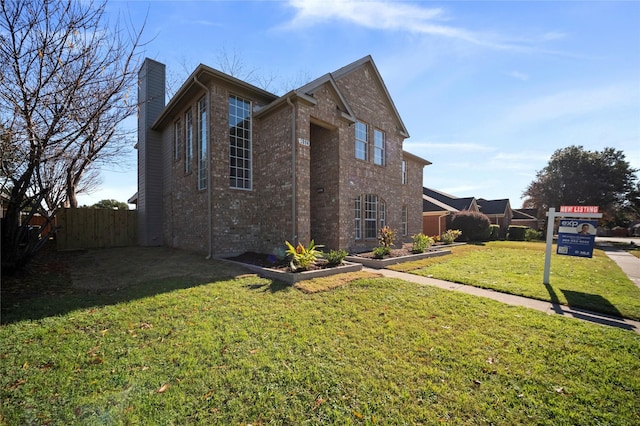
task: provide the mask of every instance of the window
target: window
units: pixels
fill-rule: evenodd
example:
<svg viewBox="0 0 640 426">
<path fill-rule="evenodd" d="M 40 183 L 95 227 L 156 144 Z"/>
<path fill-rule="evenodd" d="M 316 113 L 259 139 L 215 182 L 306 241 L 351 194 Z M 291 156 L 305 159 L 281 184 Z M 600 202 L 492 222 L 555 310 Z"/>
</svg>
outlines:
<svg viewBox="0 0 640 426">
<path fill-rule="evenodd" d="M 193 156 L 193 139 L 192 116 L 192 112 L 190 109 L 185 115 L 185 173 L 187 174 L 191 172 L 191 163 Z"/>
<path fill-rule="evenodd" d="M 248 189 L 252 189 L 252 136 L 251 102 L 231 94 L 229 98 L 229 133 L 230 137 L 229 144 L 229 166 L 230 188 Z"/>
<path fill-rule="evenodd" d="M 374 164 L 381 165 L 385 165 L 385 133 L 377 129 L 374 129 L 374 157 L 373 155 Z"/>
<path fill-rule="evenodd" d="M 403 207 L 402 205 L 402 210 L 401 227 L 402 235 L 405 236 L 408 234 L 408 216 L 407 207 L 405 204 Z"/>
<path fill-rule="evenodd" d="M 386 226 L 386 206 L 383 200 L 376 195 L 371 194 L 367 194 L 354 199 L 354 215 L 355 239 L 359 240 L 363 238 L 368 239 L 375 239 L 378 235 L 378 230 Z M 364 233 L 363 231 L 364 224 Z"/>
<path fill-rule="evenodd" d="M 182 125 L 181 120 L 178 119 L 174 124 L 174 161 L 178 161 L 180 158 L 180 154 L 181 154 L 180 150 L 182 134 Z"/>
<path fill-rule="evenodd" d="M 358 240 L 362 239 L 362 217 L 361 198 L 359 197 L 354 199 L 355 215 L 355 239 Z"/>
<path fill-rule="evenodd" d="M 355 155 L 357 159 L 368 161 L 368 126 L 364 123 L 360 122 L 356 122 L 355 127 Z"/>
<path fill-rule="evenodd" d="M 402 160 L 402 185 L 407 184 L 407 164 L 405 160 Z"/>
<path fill-rule="evenodd" d="M 207 186 L 207 162 L 208 158 L 207 151 L 207 105 L 206 98 L 203 97 L 198 103 L 198 189 L 205 189 Z"/>
</svg>

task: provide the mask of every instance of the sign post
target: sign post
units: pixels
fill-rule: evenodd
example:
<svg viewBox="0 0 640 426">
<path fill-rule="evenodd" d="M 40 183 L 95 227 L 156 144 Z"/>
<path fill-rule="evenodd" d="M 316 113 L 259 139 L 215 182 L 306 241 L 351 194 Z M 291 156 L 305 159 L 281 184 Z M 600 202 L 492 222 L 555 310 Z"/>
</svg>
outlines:
<svg viewBox="0 0 640 426">
<path fill-rule="evenodd" d="M 556 212 L 554 208 L 550 208 L 547 213 L 548 219 L 546 239 L 546 245 L 543 284 L 549 284 L 550 280 L 550 267 L 553 238 L 554 223 L 556 218 L 572 218 L 569 220 L 561 220 L 558 237 L 558 254 L 585 257 L 592 257 L 594 243 L 597 226 L 597 221 L 587 221 L 579 219 L 590 219 L 601 218 L 602 214 L 598 212 L 598 206 L 561 206 L 560 212 Z"/>
</svg>

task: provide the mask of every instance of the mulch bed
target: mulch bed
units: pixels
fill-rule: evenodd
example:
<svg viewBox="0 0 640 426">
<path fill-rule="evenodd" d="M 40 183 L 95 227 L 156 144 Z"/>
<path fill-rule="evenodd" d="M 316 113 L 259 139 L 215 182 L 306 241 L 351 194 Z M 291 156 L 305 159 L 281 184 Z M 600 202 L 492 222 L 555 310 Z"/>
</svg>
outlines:
<svg viewBox="0 0 640 426">
<path fill-rule="evenodd" d="M 242 254 L 234 257 L 224 258 L 227 260 L 243 263 L 289 272 L 296 272 L 291 269 L 289 260 L 285 258 L 281 259 L 274 255 L 251 252 L 246 252 Z M 310 266 L 308 270 L 315 270 L 324 269 L 332 267 L 325 260 L 319 259 L 315 264 Z"/>
</svg>

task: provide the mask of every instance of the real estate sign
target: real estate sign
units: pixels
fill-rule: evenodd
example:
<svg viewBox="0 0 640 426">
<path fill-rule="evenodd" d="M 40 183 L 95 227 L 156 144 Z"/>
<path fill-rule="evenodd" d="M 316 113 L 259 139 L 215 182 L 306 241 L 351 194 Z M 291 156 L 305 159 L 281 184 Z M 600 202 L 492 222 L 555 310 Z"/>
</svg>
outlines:
<svg viewBox="0 0 640 426">
<path fill-rule="evenodd" d="M 598 221 L 570 218 L 568 219 L 561 219 L 558 231 L 557 254 L 581 257 L 586 257 L 591 258 L 593 254 L 594 244 Z"/>
</svg>

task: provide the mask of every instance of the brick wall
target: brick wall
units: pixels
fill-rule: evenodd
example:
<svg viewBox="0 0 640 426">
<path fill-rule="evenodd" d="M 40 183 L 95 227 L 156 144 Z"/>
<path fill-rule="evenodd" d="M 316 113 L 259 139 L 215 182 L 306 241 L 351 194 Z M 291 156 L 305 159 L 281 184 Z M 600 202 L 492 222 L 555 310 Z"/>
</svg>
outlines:
<svg viewBox="0 0 640 426">
<path fill-rule="evenodd" d="M 212 255 L 228 255 L 248 251 L 283 254 L 285 240 L 307 244 L 311 238 L 329 248 L 344 248 L 350 250 L 361 250 L 377 245 L 376 239 L 355 241 L 353 199 L 366 194 L 375 194 L 386 203 L 386 224 L 400 231 L 402 206 L 406 204 L 409 214 L 409 235 L 420 232 L 422 225 L 422 162 L 409 158 L 409 184 L 401 185 L 402 144 L 405 136 L 399 131 L 399 123 L 373 68 L 366 65 L 338 79 L 337 85 L 358 119 L 368 124 L 370 143 L 373 147 L 373 128 L 383 130 L 386 139 L 385 166 L 355 159 L 355 130 L 352 122 L 344 117 L 345 106 L 330 83 L 315 88 L 312 97 L 291 96 L 296 108 L 283 101 L 267 110 L 252 121 L 253 169 L 253 187 L 250 191 L 229 188 L 229 153 L 228 100 L 230 93 L 251 100 L 254 106 L 262 106 L 272 100 L 264 98 L 241 85 L 237 85 L 214 78 L 206 80 L 206 91 L 202 88 L 193 89 L 178 103 L 172 102 L 172 117 L 162 129 L 162 143 L 164 163 L 163 184 L 164 244 L 206 254 L 209 242 L 208 190 L 197 190 L 198 99 L 209 94 L 208 131 L 210 138 L 210 154 Z M 184 142 L 182 137 L 179 158 L 174 157 L 174 123 L 179 117 L 185 127 L 184 114 L 191 108 L 193 116 L 193 156 L 190 173 L 185 173 Z M 295 150 L 295 184 L 292 171 L 293 150 Z M 295 113 L 295 133 L 291 115 Z"/>
</svg>

